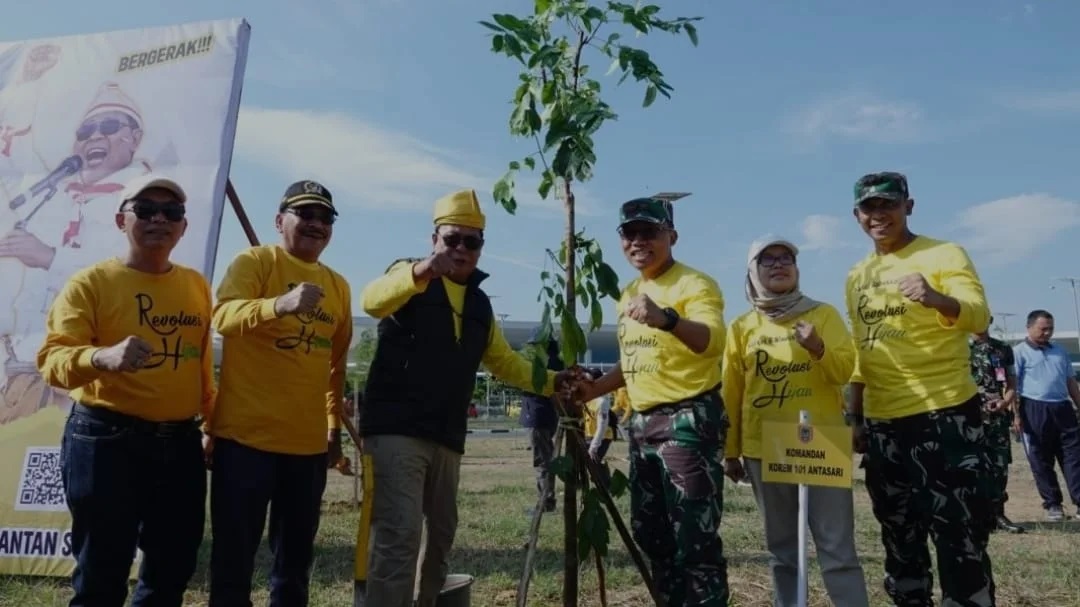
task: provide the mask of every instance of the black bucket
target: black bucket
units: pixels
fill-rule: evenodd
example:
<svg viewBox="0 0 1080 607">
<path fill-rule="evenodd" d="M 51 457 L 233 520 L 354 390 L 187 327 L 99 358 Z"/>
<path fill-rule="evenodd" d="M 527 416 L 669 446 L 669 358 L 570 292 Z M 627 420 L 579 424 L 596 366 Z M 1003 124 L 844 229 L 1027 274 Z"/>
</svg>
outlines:
<svg viewBox="0 0 1080 607">
<path fill-rule="evenodd" d="M 476 579 L 473 576 L 465 574 L 449 574 L 439 595 L 436 601 L 436 607 L 471 607 L 471 587 Z"/>
</svg>

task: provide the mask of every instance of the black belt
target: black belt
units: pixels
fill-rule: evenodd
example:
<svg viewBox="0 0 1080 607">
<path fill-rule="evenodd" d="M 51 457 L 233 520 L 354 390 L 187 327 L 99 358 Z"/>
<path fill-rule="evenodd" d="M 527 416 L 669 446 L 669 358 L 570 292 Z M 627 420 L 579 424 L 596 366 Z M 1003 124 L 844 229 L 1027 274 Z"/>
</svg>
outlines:
<svg viewBox="0 0 1080 607">
<path fill-rule="evenodd" d="M 71 412 L 86 416 L 98 421 L 119 427 L 130 429 L 136 432 L 151 434 L 166 435 L 180 434 L 197 428 L 195 417 L 184 420 L 156 422 L 146 420 L 99 406 L 86 405 L 76 402 Z"/>
</svg>

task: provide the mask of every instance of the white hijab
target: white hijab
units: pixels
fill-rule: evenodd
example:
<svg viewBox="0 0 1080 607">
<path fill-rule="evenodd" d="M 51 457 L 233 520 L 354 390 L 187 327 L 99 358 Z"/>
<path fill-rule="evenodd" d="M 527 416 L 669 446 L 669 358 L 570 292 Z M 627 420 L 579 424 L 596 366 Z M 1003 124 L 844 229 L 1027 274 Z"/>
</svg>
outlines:
<svg viewBox="0 0 1080 607">
<path fill-rule="evenodd" d="M 797 317 L 817 307 L 822 303 L 803 295 L 800 290 L 798 272 L 796 267 L 796 283 L 794 288 L 786 293 L 775 293 L 765 288 L 759 277 L 758 258 L 763 251 L 771 246 L 778 245 L 789 249 L 793 255 L 798 256 L 798 247 L 790 241 L 768 233 L 754 241 L 750 247 L 747 259 L 747 273 L 745 283 L 745 292 L 747 299 L 756 310 L 776 322 L 783 322 Z"/>
</svg>

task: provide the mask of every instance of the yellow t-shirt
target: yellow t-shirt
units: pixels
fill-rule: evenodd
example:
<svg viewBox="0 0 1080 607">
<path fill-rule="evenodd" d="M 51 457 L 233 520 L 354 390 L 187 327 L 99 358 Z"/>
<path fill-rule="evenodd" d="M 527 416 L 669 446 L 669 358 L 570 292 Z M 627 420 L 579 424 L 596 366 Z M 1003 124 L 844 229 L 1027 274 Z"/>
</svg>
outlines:
<svg viewBox="0 0 1080 607">
<path fill-rule="evenodd" d="M 46 338 L 37 355 L 37 363 L 43 378 L 52 386 L 69 390 L 72 399 L 85 405 L 102 407 L 149 421 L 180 421 L 200 415 L 210 417 L 214 403 L 213 358 L 210 335 L 211 295 L 208 281 L 196 270 L 177 264 L 163 274 L 146 273 L 127 267 L 121 260 L 114 258 L 99 262 L 77 272 L 68 280 L 51 306 L 46 319 Z M 116 344 L 130 336 L 137 336 L 153 346 L 152 354 L 144 367 L 136 372 L 109 372 L 92 367 L 91 360 L 96 351 Z"/>
<path fill-rule="evenodd" d="M 327 451 L 327 428 L 337 428 L 341 423 L 334 412 L 343 395 L 348 353 L 353 331 L 350 286 L 342 276 L 321 263 L 308 263 L 291 255 L 278 245 L 251 247 L 235 257 L 219 286 L 213 318 L 215 328 L 224 338 L 218 404 L 210 431 L 216 436 L 231 439 L 256 449 L 277 453 L 311 455 Z M 274 311 L 275 300 L 303 281 L 321 286 L 325 296 L 312 314 L 277 317 Z"/>
<path fill-rule="evenodd" d="M 366 313 L 373 318 L 381 319 L 393 314 L 413 297 L 425 291 L 429 284 L 425 281 L 415 282 L 413 275 L 414 261 L 402 260 L 392 265 L 385 274 L 377 278 L 366 286 L 361 295 L 361 303 Z M 493 316 L 488 344 L 482 358 L 483 365 L 499 379 L 517 388 L 533 392 L 531 362 L 512 349 Z M 466 286 L 440 277 L 451 305 L 455 312 L 454 317 L 455 334 L 460 338 Z M 547 383 L 541 394 L 550 396 L 554 391 L 555 372 L 548 371 Z"/>
<path fill-rule="evenodd" d="M 617 306 L 620 364 L 631 406 L 636 411 L 645 411 L 657 405 L 678 402 L 701 394 L 717 386 L 721 379 L 721 359 L 725 342 L 724 301 L 720 288 L 711 277 L 680 262 L 675 262 L 673 266 L 655 279 L 637 278 L 626 287 Z M 673 334 L 636 322 L 623 314 L 628 301 L 640 294 L 645 294 L 660 308 L 672 307 L 682 318 L 704 324 L 710 328 L 710 343 L 702 354 L 695 354 Z"/>
<path fill-rule="evenodd" d="M 754 310 L 741 315 L 729 326 L 724 356 L 722 393 L 730 422 L 725 449 L 727 458 L 741 457 L 762 458 L 761 441 L 762 425 L 764 421 L 798 423 L 801 409 L 809 412 L 812 423 L 843 424 L 843 389 L 854 368 L 855 352 L 850 333 L 840 313 L 832 306 L 823 303 L 798 317 L 779 323 Z M 822 359 L 815 361 L 794 339 L 794 325 L 800 320 L 811 323 L 826 345 Z"/>
<path fill-rule="evenodd" d="M 846 302 L 857 351 L 856 366 L 850 382 L 864 384 L 864 414 L 870 418 L 892 419 L 927 412 L 961 404 L 975 395 L 977 388 L 970 371 L 968 335 L 986 330 L 989 323 L 989 311 L 983 287 L 967 252 L 956 244 L 919 236 L 900 251 L 885 255 L 872 253 L 854 266 L 847 277 Z M 908 300 L 899 290 L 900 278 L 913 273 L 921 273 L 933 289 L 959 301 L 960 316 L 951 322 L 933 309 Z"/>
</svg>

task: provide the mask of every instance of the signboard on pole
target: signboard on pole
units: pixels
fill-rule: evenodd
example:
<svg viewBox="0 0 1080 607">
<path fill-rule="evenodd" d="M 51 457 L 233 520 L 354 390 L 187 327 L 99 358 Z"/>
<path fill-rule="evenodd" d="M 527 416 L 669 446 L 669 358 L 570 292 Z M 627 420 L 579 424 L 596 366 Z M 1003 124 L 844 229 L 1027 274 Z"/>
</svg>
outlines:
<svg viewBox="0 0 1080 607">
<path fill-rule="evenodd" d="M 71 402 L 65 392 L 45 386 L 36 370 L 36 352 L 43 341 L 46 312 L 62 285 L 77 269 L 126 251 L 127 241 L 114 224 L 118 192 L 126 181 L 143 174 L 159 174 L 177 180 L 188 193 L 188 230 L 173 254 L 175 260 L 212 276 L 234 139 L 250 29 L 242 18 L 135 30 L 0 43 L 0 286 L 0 455 L 0 574 L 69 576 L 75 561 L 70 557 L 70 527 L 59 467 L 61 433 Z"/>
<path fill-rule="evenodd" d="M 807 423 L 763 422 L 762 438 L 762 469 L 763 481 L 829 487 L 852 488 L 852 431 L 837 414 L 837 419 L 829 423 Z"/>
</svg>

